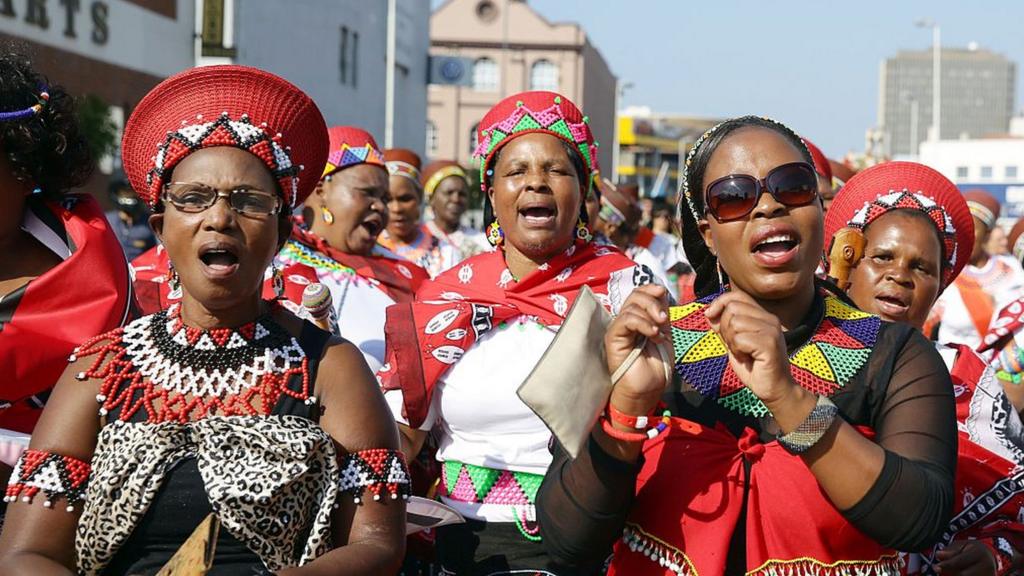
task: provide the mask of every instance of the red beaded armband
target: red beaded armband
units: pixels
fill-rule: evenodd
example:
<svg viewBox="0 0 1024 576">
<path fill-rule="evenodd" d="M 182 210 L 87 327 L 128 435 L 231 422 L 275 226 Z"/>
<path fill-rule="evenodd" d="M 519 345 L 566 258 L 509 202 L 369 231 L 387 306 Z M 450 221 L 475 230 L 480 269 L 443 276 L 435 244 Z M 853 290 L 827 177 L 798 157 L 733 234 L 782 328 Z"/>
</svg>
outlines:
<svg viewBox="0 0 1024 576">
<path fill-rule="evenodd" d="M 38 492 L 43 491 L 46 496 L 44 507 L 51 508 L 56 499 L 62 496 L 67 500 L 66 510 L 73 513 L 75 504 L 82 502 L 85 498 L 85 493 L 92 468 L 89 463 L 73 457 L 63 456 L 52 452 L 29 449 L 22 454 L 15 467 L 9 481 L 3 501 L 11 503 L 19 500 L 29 504 Z"/>
<path fill-rule="evenodd" d="M 401 451 L 386 449 L 368 449 L 346 455 L 340 465 L 339 488 L 342 493 L 351 493 L 356 504 L 361 503 L 364 493 L 368 491 L 373 495 L 373 500 L 380 501 L 383 493 L 389 494 L 392 501 L 401 498 L 406 501 L 411 493 L 410 477 L 404 456 Z"/>
</svg>

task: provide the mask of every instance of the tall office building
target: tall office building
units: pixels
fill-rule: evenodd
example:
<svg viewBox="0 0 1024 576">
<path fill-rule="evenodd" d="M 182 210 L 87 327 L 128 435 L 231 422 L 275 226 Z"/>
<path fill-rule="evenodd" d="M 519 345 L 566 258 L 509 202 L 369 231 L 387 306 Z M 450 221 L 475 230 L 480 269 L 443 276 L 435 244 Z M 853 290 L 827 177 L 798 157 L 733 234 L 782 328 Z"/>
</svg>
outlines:
<svg viewBox="0 0 1024 576">
<path fill-rule="evenodd" d="M 941 49 L 941 120 L 940 139 L 976 138 L 986 135 L 1006 133 L 1015 103 L 1015 84 L 1016 64 L 1002 55 L 972 45 L 965 49 Z M 881 63 L 878 123 L 884 132 L 889 156 L 916 155 L 918 146 L 927 139 L 932 120 L 933 54 L 931 50 L 903 51 Z"/>
</svg>

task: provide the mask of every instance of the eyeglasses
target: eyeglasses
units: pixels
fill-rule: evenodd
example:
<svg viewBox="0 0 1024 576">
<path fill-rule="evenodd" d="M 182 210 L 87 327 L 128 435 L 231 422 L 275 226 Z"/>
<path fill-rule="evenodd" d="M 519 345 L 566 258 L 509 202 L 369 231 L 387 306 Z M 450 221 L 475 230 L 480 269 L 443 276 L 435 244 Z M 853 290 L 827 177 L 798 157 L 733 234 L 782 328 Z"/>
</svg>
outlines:
<svg viewBox="0 0 1024 576">
<path fill-rule="evenodd" d="M 237 188 L 227 191 L 223 191 L 198 183 L 172 182 L 165 185 L 164 200 L 175 206 L 178 210 L 188 213 L 199 213 L 209 208 L 222 197 L 227 198 L 231 209 L 243 215 L 257 217 L 277 214 L 281 206 L 281 201 L 278 195 L 247 188 Z"/>
<path fill-rule="evenodd" d="M 797 207 L 811 204 L 818 196 L 818 185 L 817 176 L 812 166 L 804 162 L 795 162 L 776 167 L 768 173 L 764 179 L 760 180 L 751 175 L 741 174 L 730 175 L 717 179 L 707 186 L 705 196 L 705 205 L 707 212 L 720 222 L 733 220 L 745 217 L 754 209 L 763 193 L 768 192 L 778 202 L 788 207 Z"/>
</svg>

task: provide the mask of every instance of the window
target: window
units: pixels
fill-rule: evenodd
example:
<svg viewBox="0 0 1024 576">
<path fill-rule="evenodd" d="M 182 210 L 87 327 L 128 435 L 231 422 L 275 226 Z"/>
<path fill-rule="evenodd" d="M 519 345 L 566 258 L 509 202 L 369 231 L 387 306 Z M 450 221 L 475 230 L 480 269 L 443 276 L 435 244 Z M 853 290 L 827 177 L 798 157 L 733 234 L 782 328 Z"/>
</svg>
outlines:
<svg viewBox="0 0 1024 576">
<path fill-rule="evenodd" d="M 968 178 L 968 167 L 964 166 L 958 166 L 956 169 L 956 177 L 959 179 L 964 179 Z"/>
<path fill-rule="evenodd" d="M 478 131 L 479 123 L 475 123 L 471 128 L 469 138 L 470 145 L 469 150 L 471 156 L 474 152 L 478 144 Z"/>
<path fill-rule="evenodd" d="M 1015 180 L 1018 176 L 1018 170 L 1017 166 L 1013 165 L 1014 166 L 1005 166 L 1004 177 L 1009 180 Z"/>
<path fill-rule="evenodd" d="M 982 166 L 980 169 L 980 178 L 987 179 L 992 178 L 993 170 L 991 166 Z"/>
<path fill-rule="evenodd" d="M 530 83 L 530 90 L 558 91 L 559 87 L 559 70 L 557 66 L 548 60 L 539 60 L 531 66 Z"/>
<path fill-rule="evenodd" d="M 479 59 L 474 63 L 473 70 L 473 89 L 479 91 L 497 91 L 499 87 L 499 73 L 497 64 L 494 60 L 485 57 Z"/>
<path fill-rule="evenodd" d="M 439 144 L 438 139 L 438 133 L 436 124 L 429 120 L 426 123 L 426 143 L 425 147 L 427 151 L 428 156 L 436 156 Z"/>
<path fill-rule="evenodd" d="M 350 31 L 347 26 L 341 26 L 340 52 L 339 63 L 340 78 L 343 85 L 347 84 L 356 87 L 357 83 L 357 66 L 359 34 L 355 31 Z"/>
<path fill-rule="evenodd" d="M 339 67 L 341 84 L 345 85 L 348 81 L 348 63 L 349 53 L 348 49 L 349 31 L 347 26 L 341 26 L 340 33 L 341 33 Z"/>
</svg>

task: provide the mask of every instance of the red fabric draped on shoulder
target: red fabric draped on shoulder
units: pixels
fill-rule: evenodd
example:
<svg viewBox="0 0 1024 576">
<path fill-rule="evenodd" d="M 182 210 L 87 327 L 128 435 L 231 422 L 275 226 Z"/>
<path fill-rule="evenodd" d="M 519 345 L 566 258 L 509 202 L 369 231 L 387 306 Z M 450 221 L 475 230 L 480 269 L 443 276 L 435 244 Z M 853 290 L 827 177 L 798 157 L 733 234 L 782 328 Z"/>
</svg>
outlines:
<svg viewBox="0 0 1024 576">
<path fill-rule="evenodd" d="M 60 264 L 4 298 L 0 305 L 0 380 L 4 384 L 0 396 L 0 427 L 31 433 L 41 412 L 41 405 L 28 400 L 51 389 L 67 365 L 67 358 L 73 349 L 87 339 L 120 326 L 128 319 L 132 295 L 127 262 L 101 208 L 90 195 L 73 195 L 66 198 L 63 204 L 47 203 L 46 207 L 66 233 L 72 254 Z"/>
<path fill-rule="evenodd" d="M 496 325 L 520 315 L 532 316 L 546 326 L 560 326 L 582 286 L 589 286 L 609 309 L 611 301 L 621 302 L 626 295 L 610 295 L 612 273 L 634 268 L 635 264 L 615 248 L 578 242 L 567 250 L 528 276 L 516 281 L 506 266 L 503 253 L 498 251 L 477 255 L 423 285 L 413 303 L 397 304 L 388 308 L 385 332 L 387 345 L 386 360 L 378 375 L 385 390 L 400 389 L 404 392 L 405 412 L 412 426 L 419 426 L 426 417 L 433 389 L 438 381 L 482 335 Z"/>
</svg>

